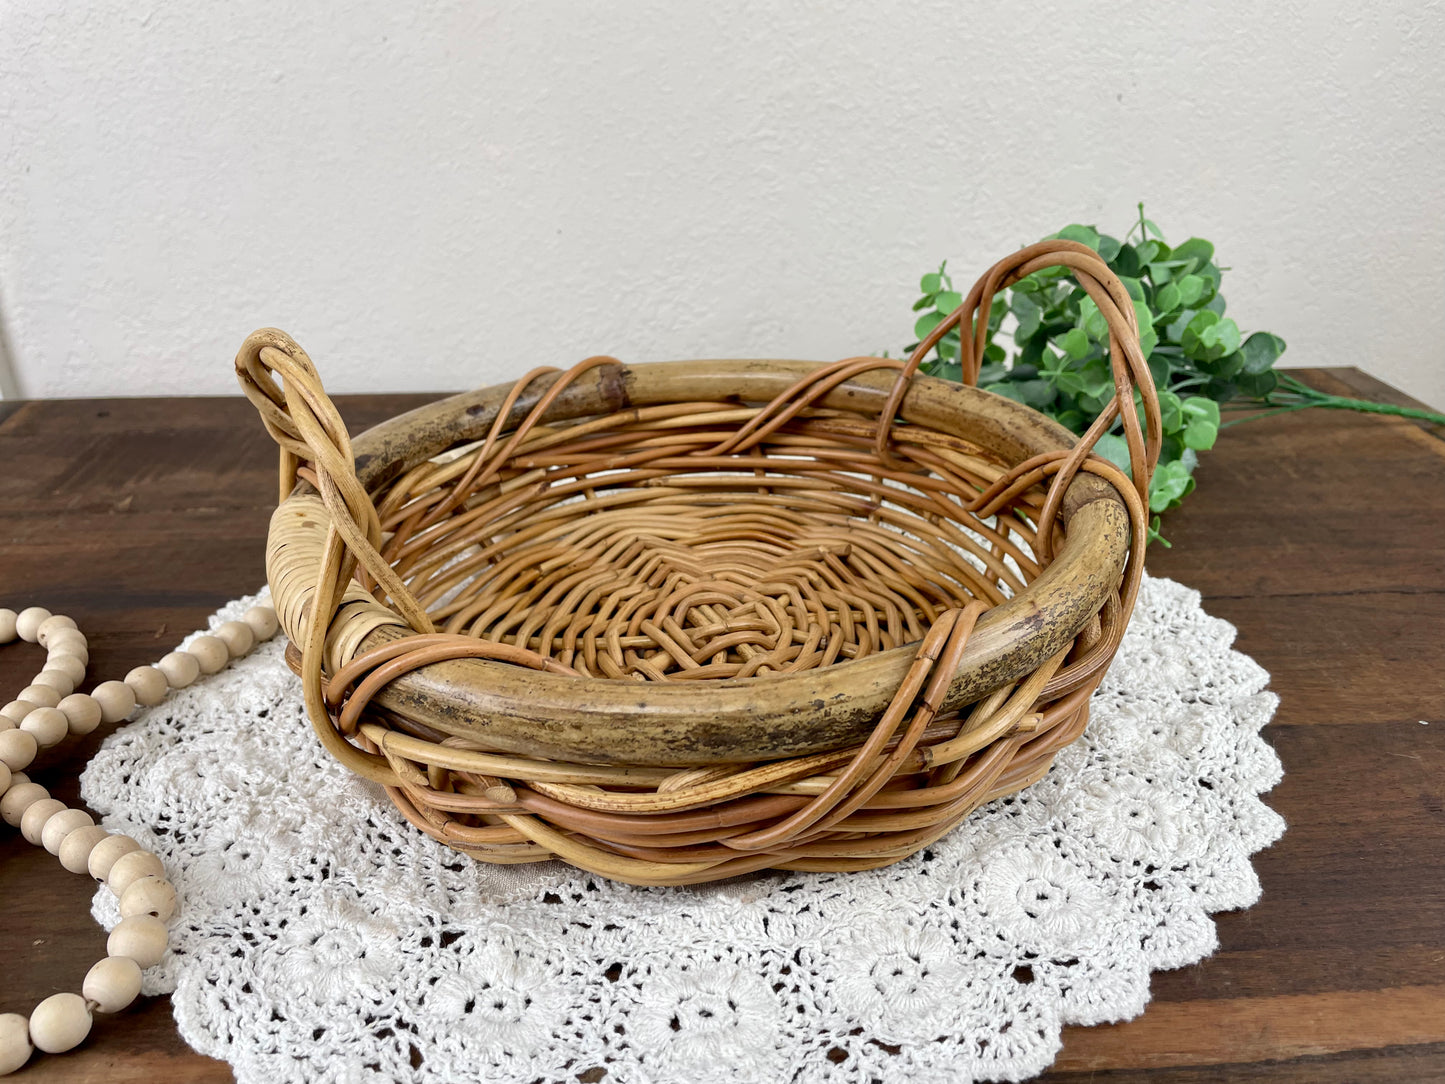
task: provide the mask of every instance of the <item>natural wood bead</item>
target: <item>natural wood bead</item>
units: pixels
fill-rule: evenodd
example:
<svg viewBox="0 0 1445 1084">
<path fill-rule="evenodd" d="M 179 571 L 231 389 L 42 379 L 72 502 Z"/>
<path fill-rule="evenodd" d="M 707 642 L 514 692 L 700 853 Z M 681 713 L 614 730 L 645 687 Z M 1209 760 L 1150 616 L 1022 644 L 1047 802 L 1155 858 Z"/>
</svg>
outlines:
<svg viewBox="0 0 1445 1084">
<path fill-rule="evenodd" d="M 75 693 L 62 699 L 57 707 L 67 718 L 70 732 L 76 735 L 85 735 L 93 732 L 103 719 L 103 713 L 100 704 L 89 694 Z"/>
<path fill-rule="evenodd" d="M 106 1013 L 118 1012 L 131 1004 L 140 993 L 142 982 L 142 968 L 132 959 L 125 956 L 111 956 L 97 962 L 86 975 L 82 989 L 83 997 L 94 1003 L 97 1010 Z"/>
<path fill-rule="evenodd" d="M 119 681 L 106 681 L 97 686 L 90 694 L 98 703 L 101 708 L 103 720 L 108 723 L 114 723 L 126 720 L 136 707 L 136 694 L 126 683 Z"/>
<path fill-rule="evenodd" d="M 120 912 L 123 918 L 141 914 L 148 914 L 164 922 L 171 918 L 175 911 L 177 899 L 175 887 L 163 877 L 148 876 L 140 879 L 131 884 L 120 897 Z"/>
<path fill-rule="evenodd" d="M 279 627 L 279 622 L 274 609 L 268 606 L 258 605 L 248 609 L 243 616 L 242 620 L 249 626 L 258 642 L 268 640 L 275 635 Z"/>
<path fill-rule="evenodd" d="M 12 771 L 22 771 L 32 763 L 38 751 L 38 744 L 34 736 L 28 732 L 17 728 L 0 731 L 0 762 L 4 762 Z"/>
<path fill-rule="evenodd" d="M 194 682 L 201 672 L 198 658 L 188 652 L 178 651 L 169 653 L 160 660 L 157 667 L 163 674 L 171 688 L 180 689 L 188 686 Z"/>
<path fill-rule="evenodd" d="M 168 934 L 166 924 L 159 919 L 143 913 L 122 919 L 112 930 L 107 941 L 107 952 L 109 956 L 127 957 L 133 960 L 143 969 L 153 966 L 161 960 L 167 948 Z"/>
<path fill-rule="evenodd" d="M 52 616 L 50 612 L 42 607 L 34 606 L 20 611 L 16 619 L 16 630 L 19 637 L 26 642 L 36 642 L 40 625 Z"/>
<path fill-rule="evenodd" d="M 42 707 L 28 713 L 20 725 L 20 729 L 31 733 L 35 738 L 40 748 L 49 748 L 61 742 L 69 731 L 69 722 L 67 716 L 56 707 Z"/>
<path fill-rule="evenodd" d="M 51 635 L 46 646 L 49 653 L 54 654 L 63 654 L 75 656 L 88 664 L 89 660 L 88 640 L 77 630 L 62 630 Z"/>
<path fill-rule="evenodd" d="M 7 703 L 0 710 L 0 716 L 13 726 L 18 726 L 27 714 L 39 706 L 29 701 L 18 699 Z"/>
<path fill-rule="evenodd" d="M 23 815 L 30 805 L 50 797 L 48 790 L 40 784 L 28 781 L 17 783 L 12 780 L 11 786 L 0 799 L 0 819 L 12 827 L 17 827 L 21 824 Z M 18 776 L 22 773 L 14 773 Z"/>
<path fill-rule="evenodd" d="M 12 1013 L 0 1014 L 0 1077 L 16 1071 L 26 1063 L 33 1049 L 29 1032 L 29 1020 L 23 1015 Z"/>
<path fill-rule="evenodd" d="M 98 881 L 107 881 L 114 864 L 123 856 L 141 849 L 139 843 L 129 836 L 114 833 L 108 838 L 99 842 L 92 850 L 86 866 L 90 875 Z"/>
<path fill-rule="evenodd" d="M 139 666 L 127 673 L 124 682 L 135 693 L 135 698 L 140 705 L 149 707 L 160 703 L 165 697 L 169 689 L 168 682 L 163 672 L 153 666 Z"/>
<path fill-rule="evenodd" d="M 14 610 L 7 608 L 0 608 L 0 644 L 8 643 L 16 639 L 17 634 L 16 627 L 17 614 Z"/>
<path fill-rule="evenodd" d="M 53 653 L 48 656 L 45 666 L 46 671 L 60 671 L 70 677 L 72 684 L 72 691 L 84 679 L 86 664 L 77 656 L 66 653 Z"/>
<path fill-rule="evenodd" d="M 12 785 L 15 775 L 23 773 L 12 773 L 8 766 L 0 761 L 0 797 L 7 793 Z"/>
<path fill-rule="evenodd" d="M 92 1023 L 92 1014 L 81 995 L 66 992 L 53 995 L 43 1000 L 31 1013 L 29 1024 L 30 1037 L 35 1047 L 48 1053 L 61 1053 L 77 1047 L 88 1036 Z"/>
<path fill-rule="evenodd" d="M 37 642 L 43 646 L 48 646 L 49 637 L 60 631 L 68 629 L 78 631 L 76 623 L 72 618 L 62 615 L 53 615 L 41 623 L 37 629 Z"/>
<path fill-rule="evenodd" d="M 157 856 L 148 851 L 136 849 L 120 856 L 110 868 L 106 882 L 118 899 L 134 883 L 144 877 L 151 876 L 164 879 L 165 875 L 164 867 Z"/>
<path fill-rule="evenodd" d="M 53 798 L 47 798 L 31 804 L 23 813 L 20 824 L 22 834 L 27 841 L 36 846 L 40 845 L 44 826 L 50 818 L 64 811 L 66 807 L 63 802 Z"/>
<path fill-rule="evenodd" d="M 47 820 L 41 834 L 41 844 L 50 854 L 58 856 L 60 848 L 65 837 L 75 830 L 94 826 L 94 821 L 90 814 L 83 810 L 71 808 L 54 815 Z"/>
<path fill-rule="evenodd" d="M 213 635 L 203 635 L 194 640 L 185 650 L 197 658 L 201 673 L 210 674 L 216 673 L 226 665 L 230 658 L 229 649 L 224 641 Z"/>
<path fill-rule="evenodd" d="M 255 642 L 255 634 L 249 625 L 241 621 L 227 621 L 220 624 L 215 631 L 214 635 L 225 643 L 231 658 L 240 658 L 251 650 Z"/>
<path fill-rule="evenodd" d="M 76 683 L 66 672 L 49 668 L 47 663 L 47 668 L 41 671 L 33 681 L 34 685 L 48 686 L 56 690 L 61 697 L 68 695 L 74 691 Z"/>
<path fill-rule="evenodd" d="M 47 685 L 32 684 L 21 690 L 16 699 L 27 701 L 42 707 L 55 707 L 61 699 L 61 692 Z"/>
<path fill-rule="evenodd" d="M 61 843 L 58 856 L 62 866 L 69 872 L 80 874 L 88 871 L 89 856 L 97 845 L 110 835 L 103 827 L 92 825 L 79 828 L 69 833 Z"/>
</svg>

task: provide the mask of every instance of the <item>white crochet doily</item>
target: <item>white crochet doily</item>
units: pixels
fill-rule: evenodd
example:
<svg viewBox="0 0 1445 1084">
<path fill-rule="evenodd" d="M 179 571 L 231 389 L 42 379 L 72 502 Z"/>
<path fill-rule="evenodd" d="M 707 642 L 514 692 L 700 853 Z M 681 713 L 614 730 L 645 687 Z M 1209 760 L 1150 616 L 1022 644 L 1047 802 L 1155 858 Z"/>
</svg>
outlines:
<svg viewBox="0 0 1445 1084">
<path fill-rule="evenodd" d="M 609 882 L 559 865 L 488 867 L 454 853 L 408 826 L 380 791 L 334 764 L 315 741 L 279 638 L 227 670 L 175 695 L 111 737 L 83 775 L 83 796 L 109 829 L 130 834 L 162 857 L 182 899 L 166 961 L 147 974 L 147 993 L 171 992 L 179 1030 L 195 1049 L 230 1062 L 240 1083 L 500 1080 L 508 1082 L 929 1081 L 1020 1080 L 1044 1070 L 1059 1049 L 1061 1026 L 1128 1019 L 1146 1006 L 1151 970 L 1192 964 L 1217 947 L 1210 912 L 1249 906 L 1261 891 L 1249 857 L 1281 835 L 1284 822 L 1258 798 L 1282 777 L 1278 758 L 1258 734 L 1277 704 L 1261 667 L 1230 648 L 1235 629 L 1201 610 L 1199 594 L 1167 579 L 1146 579 L 1128 636 L 1093 703 L 1093 721 L 1040 784 L 983 808 L 944 841 L 891 868 L 850 874 L 766 874 L 709 887 L 643 889 Z M 110 892 L 98 891 L 93 913 L 108 928 L 119 918 Z M 238 615 L 254 599 L 224 607 L 215 621 Z"/>
</svg>

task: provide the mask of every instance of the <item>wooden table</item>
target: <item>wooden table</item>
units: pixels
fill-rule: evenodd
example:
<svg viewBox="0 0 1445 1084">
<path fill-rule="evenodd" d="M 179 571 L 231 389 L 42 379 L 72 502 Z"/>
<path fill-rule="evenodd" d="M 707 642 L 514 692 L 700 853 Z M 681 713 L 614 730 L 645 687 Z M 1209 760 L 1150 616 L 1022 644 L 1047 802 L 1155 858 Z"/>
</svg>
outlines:
<svg viewBox="0 0 1445 1084">
<path fill-rule="evenodd" d="M 1254 859 L 1265 893 L 1255 908 L 1217 917 L 1221 950 L 1199 965 L 1153 976 L 1153 1000 L 1139 1020 L 1116 1026 L 1069 1029 L 1050 1081 L 1421 1081 L 1445 1077 L 1445 431 L 1396 419 L 1317 409 L 1230 428 L 1198 468 L 1199 490 L 1164 525 L 1174 548 L 1150 552 L 1150 570 L 1202 590 L 1208 611 L 1239 627 L 1237 646 L 1269 669 L 1282 706 L 1266 734 L 1284 760 L 1285 779 L 1267 799 L 1290 823 L 1283 840 Z M 91 676 L 110 679 L 157 658 L 221 604 L 263 583 L 263 544 L 275 494 L 275 450 L 249 405 L 239 398 L 0 403 L 0 604 L 39 604 L 75 617 L 92 640 Z M 0 922 L 0 1011 L 24 1012 L 53 991 L 75 990 L 105 941 L 88 913 L 92 885 L 7 829 L 0 840 L 4 922 Z M 167 999 L 150 999 L 117 1018 L 98 1017 L 91 1040 L 73 1056 L 37 1056 L 21 1080 L 157 1084 L 230 1080 L 227 1065 L 191 1053 L 176 1034 Z M 35 775 L 69 804 L 78 801 L 76 776 L 111 726 L 46 755 Z M 1321 390 L 1411 402 L 1354 369 L 1299 371 Z M 342 412 L 358 430 L 432 396 L 343 397 Z M 19 691 L 43 653 L 29 645 L 0 650 L 0 690 Z"/>
</svg>

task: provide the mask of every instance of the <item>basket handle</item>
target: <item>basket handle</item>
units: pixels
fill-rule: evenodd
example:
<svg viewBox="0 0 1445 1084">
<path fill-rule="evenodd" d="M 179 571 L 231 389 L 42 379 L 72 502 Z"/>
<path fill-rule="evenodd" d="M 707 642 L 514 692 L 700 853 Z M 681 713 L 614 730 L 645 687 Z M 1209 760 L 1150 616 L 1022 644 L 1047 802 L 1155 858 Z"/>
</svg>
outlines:
<svg viewBox="0 0 1445 1084">
<path fill-rule="evenodd" d="M 1047 555 L 1052 526 L 1066 489 L 1098 441 L 1121 415 L 1130 458 L 1132 482 L 1145 510 L 1148 506 L 1149 485 L 1162 447 L 1162 418 L 1155 382 L 1141 348 L 1136 317 L 1131 298 L 1117 276 L 1093 249 L 1072 240 L 1047 240 L 1026 247 L 1002 259 L 977 280 L 960 306 L 945 318 L 915 349 L 898 375 L 881 417 L 895 418 L 909 384 L 928 352 L 952 329 L 959 328 L 962 380 L 976 386 L 988 337 L 988 317 L 995 294 L 1034 272 L 1053 267 L 1066 267 L 1098 307 L 1110 330 L 1108 352 L 1116 394 L 1068 455 L 1052 481 L 1039 521 L 1039 538 Z M 890 427 L 880 424 L 874 450 L 884 462 L 892 462 L 887 445 Z M 1132 406 L 1137 389 L 1144 416 L 1143 425 Z"/>
</svg>

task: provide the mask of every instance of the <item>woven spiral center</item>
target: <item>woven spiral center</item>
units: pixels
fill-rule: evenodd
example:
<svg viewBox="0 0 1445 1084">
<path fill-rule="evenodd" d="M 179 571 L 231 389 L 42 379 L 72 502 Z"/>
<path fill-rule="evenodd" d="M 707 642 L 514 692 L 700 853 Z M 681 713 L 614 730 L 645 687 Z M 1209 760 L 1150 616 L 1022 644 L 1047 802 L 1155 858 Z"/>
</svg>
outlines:
<svg viewBox="0 0 1445 1084">
<path fill-rule="evenodd" d="M 979 520 L 966 507 L 1001 469 L 942 434 L 922 431 L 897 444 L 901 465 L 889 470 L 872 457 L 857 426 L 820 411 L 806 413 L 741 452 L 713 456 L 709 450 L 755 412 L 723 404 L 683 404 L 593 421 L 576 437 L 565 427 L 537 427 L 508 457 L 488 463 L 486 445 L 452 452 L 397 480 L 382 502 L 387 556 L 440 629 L 516 646 L 588 676 L 645 680 L 740 678 L 826 666 L 919 641 L 939 615 L 977 598 L 996 605 L 1038 572 L 1030 557 L 1027 520 L 1005 515 Z M 623 469 L 598 446 L 597 432 L 634 450 Z M 718 415 L 734 429 L 717 428 Z"/>
</svg>

